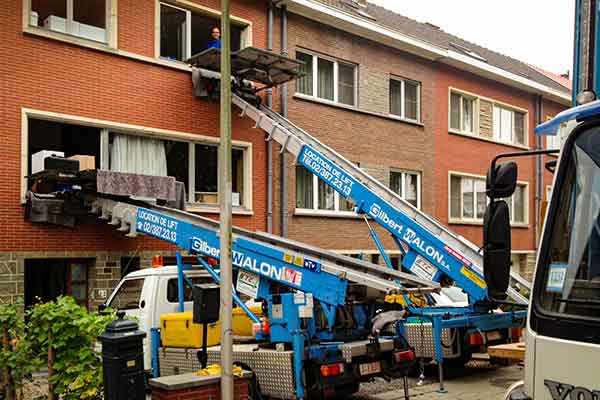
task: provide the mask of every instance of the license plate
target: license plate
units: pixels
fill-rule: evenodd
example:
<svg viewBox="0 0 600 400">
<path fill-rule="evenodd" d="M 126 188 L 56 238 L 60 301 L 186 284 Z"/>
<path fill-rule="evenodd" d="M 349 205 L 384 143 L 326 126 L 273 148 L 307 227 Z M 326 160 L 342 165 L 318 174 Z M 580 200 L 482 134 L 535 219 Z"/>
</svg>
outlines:
<svg viewBox="0 0 600 400">
<path fill-rule="evenodd" d="M 359 371 L 361 376 L 374 374 L 382 372 L 381 371 L 381 369 L 380 362 L 371 362 L 373 363 L 360 364 L 359 367 Z"/>
</svg>

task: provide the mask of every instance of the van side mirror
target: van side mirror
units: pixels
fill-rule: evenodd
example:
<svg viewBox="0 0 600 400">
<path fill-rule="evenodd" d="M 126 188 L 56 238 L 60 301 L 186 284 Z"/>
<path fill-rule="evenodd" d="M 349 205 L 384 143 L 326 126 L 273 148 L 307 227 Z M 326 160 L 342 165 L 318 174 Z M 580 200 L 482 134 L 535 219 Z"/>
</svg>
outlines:
<svg viewBox="0 0 600 400">
<path fill-rule="evenodd" d="M 99 314 L 103 314 L 105 311 L 107 307 L 108 306 L 104 303 L 103 303 L 98 306 L 98 312 Z"/>
<path fill-rule="evenodd" d="M 506 198 L 512 196 L 516 188 L 518 172 L 518 168 L 516 163 L 511 161 L 504 164 L 494 165 L 488 170 L 486 182 L 486 188 L 487 194 L 491 199 Z"/>
<path fill-rule="evenodd" d="M 492 200 L 487 207 L 484 217 L 483 245 L 483 258 L 484 276 L 488 289 L 488 296 L 492 299 L 501 300 L 505 300 L 507 296 L 506 292 L 509 287 L 511 255 L 511 231 L 508 204 L 503 200 Z"/>
</svg>

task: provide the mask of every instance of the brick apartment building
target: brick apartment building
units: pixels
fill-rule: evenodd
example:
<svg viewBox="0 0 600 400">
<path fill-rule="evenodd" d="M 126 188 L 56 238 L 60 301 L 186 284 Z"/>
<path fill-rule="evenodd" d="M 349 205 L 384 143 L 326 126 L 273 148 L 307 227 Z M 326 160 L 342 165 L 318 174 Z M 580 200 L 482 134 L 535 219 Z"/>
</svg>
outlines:
<svg viewBox="0 0 600 400">
<path fill-rule="evenodd" d="M 420 23 L 364 1 L 347 0 L 289 1 L 287 5 L 287 51 L 290 56 L 307 62 L 306 77 L 291 85 L 288 94 L 288 115 L 292 120 L 337 150 L 412 203 L 478 245 L 482 242 L 482 221 L 486 203 L 484 177 L 493 157 L 499 153 L 540 148 L 546 144 L 537 141 L 532 131 L 536 125 L 569 106 L 570 92 L 563 79 L 449 34 L 432 24 Z M 377 263 L 382 261 L 363 220 L 347 211 L 349 205 L 290 161 L 288 166 L 289 194 L 286 211 L 290 237 L 349 254 L 360 255 Z M 513 266 L 517 270 L 529 275 L 534 261 L 539 210 L 552 178 L 534 158 L 519 160 L 519 184 L 516 194 L 510 202 L 513 218 Z M 399 262 L 399 250 L 382 228 L 378 232 L 395 265 Z M 275 30 L 281 26 L 281 12 Z"/>
<path fill-rule="evenodd" d="M 27 303 L 66 293 L 92 308 L 99 304 L 124 273 L 148 264 L 154 254 L 174 255 L 174 249 L 150 238 L 127 239 L 107 225 L 93 222 L 71 228 L 29 223 L 22 217 L 32 154 L 42 150 L 95 156 L 95 168 L 127 170 L 143 163 L 137 161 L 150 151 L 157 163 L 144 164 L 144 173 L 165 172 L 186 184 L 189 211 L 216 218 L 216 146 L 218 142 L 218 103 L 193 98 L 189 66 L 179 62 L 203 49 L 212 25 L 218 25 L 220 3 L 216 0 L 105 0 L 87 4 L 71 0 L 14 0 L 1 9 L 0 77 L 0 102 L 2 130 L 0 212 L 5 228 L 0 231 L 0 302 L 10 302 L 23 295 Z M 281 99 L 284 88 L 274 89 L 275 109 L 287 108 L 288 117 L 427 212 L 478 244 L 480 240 L 479 200 L 481 195 L 477 178 L 484 175 L 493 154 L 537 146 L 532 130 L 536 123 L 568 106 L 569 90 L 527 65 L 483 49 L 455 38 L 434 27 L 413 22 L 376 6 L 348 0 L 290 0 L 277 3 L 271 37 L 275 51 L 281 51 L 286 36 L 288 55 L 305 61 L 305 79 L 289 85 L 284 103 Z M 343 253 L 367 255 L 373 262 L 380 262 L 364 222 L 352 213 L 352 206 L 287 159 L 282 170 L 278 149 L 274 147 L 273 206 L 268 205 L 268 145 L 249 120 L 234 115 L 234 225 L 256 230 L 268 230 Z M 520 162 L 523 212 L 513 231 L 517 259 L 524 264 L 535 247 L 535 210 L 539 205 L 537 193 L 547 189 L 549 175 L 539 185 L 535 180 L 537 164 L 533 160 Z M 268 1 L 236 0 L 232 2 L 233 49 L 249 46 L 269 48 Z M 520 143 L 498 143 L 506 139 L 494 116 L 523 122 L 522 129 L 505 137 L 519 136 Z M 394 263 L 399 264 L 399 251 L 382 229 L 377 230 Z M 120 145 L 136 148 L 129 159 L 118 159 Z M 450 40 L 461 46 L 450 50 Z M 281 30 L 284 13 L 287 30 Z"/>
</svg>

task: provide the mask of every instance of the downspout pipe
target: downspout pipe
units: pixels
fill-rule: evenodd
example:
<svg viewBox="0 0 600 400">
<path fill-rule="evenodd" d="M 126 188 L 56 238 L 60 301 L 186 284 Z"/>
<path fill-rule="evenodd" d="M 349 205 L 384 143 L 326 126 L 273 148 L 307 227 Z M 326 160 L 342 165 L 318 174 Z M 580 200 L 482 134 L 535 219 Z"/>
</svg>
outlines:
<svg viewBox="0 0 600 400">
<path fill-rule="evenodd" d="M 543 169 L 543 155 L 538 155 L 535 159 L 535 182 L 534 217 L 534 231 L 536 247 L 539 243 L 540 235 L 540 219 L 541 203 L 543 199 L 544 192 L 543 187 L 544 170 Z M 542 95 L 535 95 L 535 124 L 536 126 L 542 123 L 543 101 Z M 535 135 L 535 149 L 540 150 L 542 149 L 542 137 L 539 135 Z"/>
<path fill-rule="evenodd" d="M 288 162 L 288 154 L 284 151 L 281 155 L 281 236 L 288 237 L 288 180 L 287 178 L 288 170 L 287 166 Z M 288 57 L 288 40 L 287 7 L 284 3 L 281 7 L 281 55 Z M 281 92 L 281 114 L 284 118 L 288 118 L 288 90 L 287 83 L 282 85 Z"/>
<path fill-rule="evenodd" d="M 273 144 L 271 139 L 267 143 L 267 222 L 267 233 L 273 233 Z M 267 14 L 268 21 L 267 28 L 267 50 L 272 51 L 273 49 L 273 26 L 274 8 L 273 1 L 269 0 Z M 267 92 L 267 106 L 272 109 L 273 105 L 273 93 L 270 87 Z"/>
</svg>

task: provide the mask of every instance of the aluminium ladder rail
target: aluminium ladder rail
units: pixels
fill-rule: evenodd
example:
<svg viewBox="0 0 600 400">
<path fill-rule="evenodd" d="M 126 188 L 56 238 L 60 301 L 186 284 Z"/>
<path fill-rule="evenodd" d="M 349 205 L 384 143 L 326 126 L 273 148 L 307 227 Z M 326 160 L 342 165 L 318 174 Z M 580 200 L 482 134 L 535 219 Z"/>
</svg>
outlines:
<svg viewBox="0 0 600 400">
<path fill-rule="evenodd" d="M 405 294 L 416 293 L 429 293 L 439 290 L 439 284 L 418 278 L 410 274 L 379 268 L 375 265 L 364 262 L 358 262 L 350 257 L 343 256 L 300 243 L 276 236 L 233 227 L 233 243 L 238 239 L 256 242 L 270 250 L 279 250 L 292 255 L 298 255 L 319 261 L 321 265 L 321 271 L 335 276 L 350 283 L 367 287 L 378 290 L 384 293 Z M 148 210 L 161 216 L 167 217 L 178 222 L 183 222 L 200 229 L 217 235 L 220 227 L 219 221 L 178 210 L 146 203 L 136 202 L 129 203 L 125 201 L 99 197 L 91 200 L 93 213 L 100 213 L 100 219 L 107 220 L 110 225 L 118 226 L 117 231 L 128 232 L 127 236 L 134 237 L 139 233 L 144 233 L 140 228 L 139 211 Z M 169 239 L 161 234 L 155 235 L 151 235 L 178 245 L 181 242 Z M 191 236 L 181 240 L 192 240 Z M 403 284 L 395 282 L 399 279 Z M 404 287 L 408 285 L 414 287 Z"/>
<path fill-rule="evenodd" d="M 414 221 L 418 226 L 422 227 L 438 238 L 442 242 L 455 249 L 472 263 L 473 269 L 483 276 L 483 258 L 476 246 L 465 238 L 454 233 L 442 224 L 413 206 L 380 182 L 365 172 L 331 148 L 324 144 L 290 121 L 263 105 L 258 109 L 237 95 L 233 93 L 231 101 L 242 110 L 241 116 L 247 116 L 255 121 L 255 127 L 264 130 L 267 134 L 267 140 L 273 139 L 282 146 L 281 152 L 288 151 L 296 157 L 300 155 L 304 145 L 308 145 L 321 153 L 386 203 Z M 528 299 L 522 295 L 510 285 L 507 292 L 513 299 L 522 304 L 528 304 Z M 515 272 L 511 271 L 510 276 L 513 281 L 531 290 L 531 284 Z"/>
</svg>

